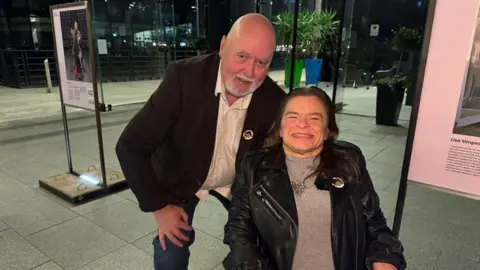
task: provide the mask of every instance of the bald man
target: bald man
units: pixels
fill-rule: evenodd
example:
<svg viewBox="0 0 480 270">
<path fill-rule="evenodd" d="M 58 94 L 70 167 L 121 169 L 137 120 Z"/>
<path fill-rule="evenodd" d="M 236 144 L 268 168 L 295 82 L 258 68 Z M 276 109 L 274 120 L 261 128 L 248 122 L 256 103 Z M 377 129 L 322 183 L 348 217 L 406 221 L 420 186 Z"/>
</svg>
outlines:
<svg viewBox="0 0 480 270">
<path fill-rule="evenodd" d="M 221 201 L 226 208 L 229 204 L 230 190 L 235 178 L 235 169 L 245 152 L 262 147 L 264 139 L 272 124 L 280 103 L 286 93 L 267 76 L 275 47 L 275 33 L 269 20 L 258 14 L 248 14 L 236 21 L 227 37 L 222 38 L 219 52 L 189 59 L 170 64 L 160 85 L 145 105 L 128 124 L 118 140 L 116 151 L 121 167 L 142 211 L 153 213 L 160 233 L 153 240 L 155 269 L 168 270 L 187 270 L 190 255 L 189 248 L 196 236 L 191 226 L 197 204 L 211 194 Z"/>
</svg>

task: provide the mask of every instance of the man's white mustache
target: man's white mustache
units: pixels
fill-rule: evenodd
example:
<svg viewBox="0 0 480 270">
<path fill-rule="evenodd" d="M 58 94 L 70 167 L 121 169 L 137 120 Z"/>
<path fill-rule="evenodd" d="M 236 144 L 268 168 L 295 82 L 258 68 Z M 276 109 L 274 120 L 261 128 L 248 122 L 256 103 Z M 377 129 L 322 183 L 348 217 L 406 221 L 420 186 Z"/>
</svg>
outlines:
<svg viewBox="0 0 480 270">
<path fill-rule="evenodd" d="M 242 74 L 241 74 L 234 76 L 245 81 L 252 82 L 254 82 L 254 79 L 252 78 L 250 78 Z"/>
</svg>

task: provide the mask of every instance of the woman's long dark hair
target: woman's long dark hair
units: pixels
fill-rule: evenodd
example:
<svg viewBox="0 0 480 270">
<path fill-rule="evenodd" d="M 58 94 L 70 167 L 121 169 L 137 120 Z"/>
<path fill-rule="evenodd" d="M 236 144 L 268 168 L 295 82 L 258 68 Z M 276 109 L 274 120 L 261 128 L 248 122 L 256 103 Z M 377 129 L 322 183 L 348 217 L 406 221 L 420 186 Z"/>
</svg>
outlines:
<svg viewBox="0 0 480 270">
<path fill-rule="evenodd" d="M 318 166 L 312 174 L 320 175 L 319 180 L 327 181 L 336 176 L 342 178 L 345 182 L 350 181 L 354 181 L 358 178 L 360 171 L 357 158 L 351 152 L 339 147 L 335 147 L 335 142 L 338 138 L 339 132 L 335 117 L 335 107 L 329 96 L 322 90 L 316 87 L 304 87 L 295 89 L 286 96 L 282 102 L 274 124 L 267 137 L 264 146 L 269 148 L 276 147 L 281 147 L 283 144 L 280 132 L 282 120 L 287 105 L 294 97 L 316 97 L 325 108 L 327 113 L 328 129 L 329 133 L 327 138 L 324 143 L 323 148 L 318 157 L 320 160 Z"/>
</svg>

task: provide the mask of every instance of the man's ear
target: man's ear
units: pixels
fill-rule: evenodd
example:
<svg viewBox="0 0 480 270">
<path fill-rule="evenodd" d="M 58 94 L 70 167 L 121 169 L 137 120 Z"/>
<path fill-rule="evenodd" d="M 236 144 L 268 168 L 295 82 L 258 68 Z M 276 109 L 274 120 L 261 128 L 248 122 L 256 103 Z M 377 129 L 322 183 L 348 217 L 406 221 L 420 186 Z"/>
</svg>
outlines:
<svg viewBox="0 0 480 270">
<path fill-rule="evenodd" d="M 225 52 L 225 48 L 227 44 L 227 40 L 228 41 L 226 36 L 224 35 L 221 40 L 220 48 L 219 53 L 220 57 L 222 58 Z"/>
</svg>

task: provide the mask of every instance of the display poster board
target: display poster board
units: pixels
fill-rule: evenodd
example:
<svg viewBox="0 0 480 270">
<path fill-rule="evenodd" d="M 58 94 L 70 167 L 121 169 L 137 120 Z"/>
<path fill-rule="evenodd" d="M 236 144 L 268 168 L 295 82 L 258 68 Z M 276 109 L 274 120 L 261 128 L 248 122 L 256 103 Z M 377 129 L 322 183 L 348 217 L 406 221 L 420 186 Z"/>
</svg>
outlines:
<svg viewBox="0 0 480 270">
<path fill-rule="evenodd" d="M 424 73 L 422 87 L 408 172 L 408 180 L 436 187 L 478 199 L 480 195 L 480 9 L 480 0 L 464 0 L 460 6 L 457 1 L 436 0 L 436 2 Z"/>
<path fill-rule="evenodd" d="M 76 5 L 55 8 L 51 9 L 53 27 L 55 39 L 58 72 L 60 80 L 59 82 L 61 90 L 63 104 L 65 105 L 88 110 L 96 110 L 95 100 L 97 93 L 93 65 L 94 57 L 92 54 L 91 41 L 92 37 L 91 32 L 91 21 L 87 2 L 77 2 Z"/>
</svg>

